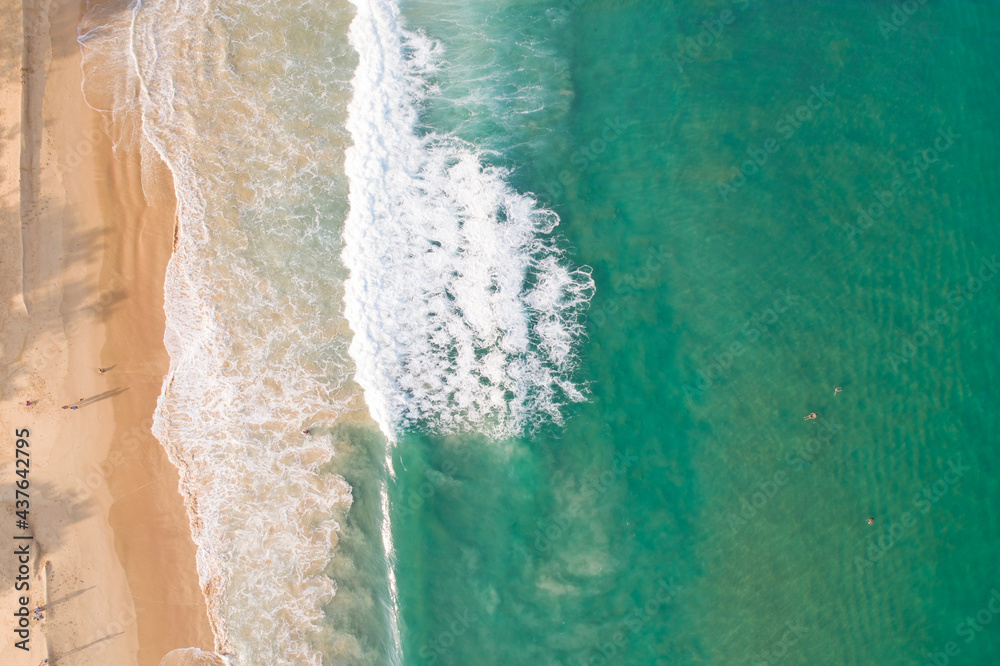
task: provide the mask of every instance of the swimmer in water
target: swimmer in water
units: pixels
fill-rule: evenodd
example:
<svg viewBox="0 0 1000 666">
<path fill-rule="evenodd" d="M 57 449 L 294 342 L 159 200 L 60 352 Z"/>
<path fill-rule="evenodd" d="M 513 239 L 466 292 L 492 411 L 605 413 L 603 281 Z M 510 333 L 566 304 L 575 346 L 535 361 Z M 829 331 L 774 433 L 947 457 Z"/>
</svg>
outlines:
<svg viewBox="0 0 1000 666">
<path fill-rule="evenodd" d="M 835 395 L 839 393 L 843 390 L 841 387 L 834 387 L 834 393 Z"/>
<path fill-rule="evenodd" d="M 810 413 L 804 417 L 804 420 L 812 420 L 818 418 L 818 415 L 815 413 Z"/>
<path fill-rule="evenodd" d="M 867 522 L 870 526 L 874 525 L 874 521 L 875 522 L 873 517 L 868 517 Z"/>
</svg>

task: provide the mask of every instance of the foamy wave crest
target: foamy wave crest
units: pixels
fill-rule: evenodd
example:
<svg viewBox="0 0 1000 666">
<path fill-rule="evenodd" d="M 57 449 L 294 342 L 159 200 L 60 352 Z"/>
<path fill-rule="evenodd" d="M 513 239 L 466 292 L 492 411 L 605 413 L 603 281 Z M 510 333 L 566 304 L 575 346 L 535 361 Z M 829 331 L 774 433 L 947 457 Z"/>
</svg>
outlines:
<svg viewBox="0 0 1000 666">
<path fill-rule="evenodd" d="M 355 144 L 347 151 L 346 171 L 350 181 L 350 211 L 345 229 L 344 261 L 351 273 L 345 287 L 346 314 L 355 335 L 350 348 L 371 414 L 390 439 L 414 424 L 442 432 L 478 430 L 497 438 L 510 436 L 546 418 L 561 424 L 563 405 L 584 399 L 572 376 L 576 363 L 576 348 L 583 333 L 580 316 L 595 288 L 588 268 L 572 268 L 550 234 L 559 222 L 556 214 L 508 185 L 505 170 L 488 164 L 477 148 L 453 137 L 420 132 L 418 110 L 427 93 L 424 83 L 442 54 L 439 45 L 399 27 L 397 6 L 388 0 L 351 0 L 358 8 L 348 36 L 359 55 L 347 125 Z"/>
<path fill-rule="evenodd" d="M 341 663 L 373 663 L 362 641 L 345 635 L 318 636 L 325 607 L 337 588 L 326 572 L 336 549 L 339 522 L 352 502 L 350 485 L 330 469 L 334 453 L 327 437 L 304 437 L 301 428 L 332 422 L 352 411 L 351 369 L 335 259 L 340 250 L 340 230 L 326 221 L 345 210 L 346 184 L 336 170 L 347 138 L 342 123 L 353 54 L 324 42 L 339 19 L 331 2 L 281 7 L 222 0 L 164 1 L 133 2 L 127 9 L 92 7 L 80 31 L 87 99 L 126 132 L 119 139 L 134 135 L 170 169 L 177 199 L 177 237 L 165 280 L 166 342 L 171 362 L 156 414 L 154 432 L 179 470 L 197 550 L 197 563 L 220 653 L 230 653 L 233 664 L 321 664 L 323 642 L 336 644 L 327 652 Z M 342 60 L 319 71 L 310 69 L 314 50 Z"/>
</svg>

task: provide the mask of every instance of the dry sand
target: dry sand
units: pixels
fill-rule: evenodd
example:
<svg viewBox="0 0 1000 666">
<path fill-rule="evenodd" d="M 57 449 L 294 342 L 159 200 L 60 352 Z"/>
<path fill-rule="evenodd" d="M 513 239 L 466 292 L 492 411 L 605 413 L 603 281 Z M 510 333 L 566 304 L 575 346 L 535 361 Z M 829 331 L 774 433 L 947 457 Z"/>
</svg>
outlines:
<svg viewBox="0 0 1000 666">
<path fill-rule="evenodd" d="M 0 489 L 4 511 L 0 518 L 0 653 L 0 664 L 37 666 L 44 657 L 52 664 L 158 664 L 172 650 L 213 648 L 213 638 L 195 568 L 195 550 L 175 471 L 150 431 L 151 418 L 169 361 L 163 346 L 163 274 L 172 249 L 174 210 L 170 189 L 153 194 L 151 207 L 142 193 L 137 159 L 113 157 L 100 117 L 83 101 L 76 28 L 83 7 L 75 0 L 28 3 L 0 0 L 0 369 L 3 375 L 0 387 Z M 16 433 L 28 429 L 29 528 L 19 528 L 15 513 Z M 29 607 L 46 606 L 43 621 L 30 623 L 30 653 L 15 646 L 20 595 L 30 597 Z M 15 547 L 30 544 L 29 591 L 15 591 L 18 564 Z M 199 650 L 175 653 L 166 663 L 187 663 Z M 78 410 L 61 408 L 77 402 Z"/>
</svg>

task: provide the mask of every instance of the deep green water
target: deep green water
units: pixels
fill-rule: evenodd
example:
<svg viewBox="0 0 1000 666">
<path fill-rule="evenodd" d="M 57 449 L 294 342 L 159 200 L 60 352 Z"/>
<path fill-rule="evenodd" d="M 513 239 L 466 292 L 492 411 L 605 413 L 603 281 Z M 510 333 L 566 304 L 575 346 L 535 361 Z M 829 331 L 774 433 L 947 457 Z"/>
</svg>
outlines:
<svg viewBox="0 0 1000 666">
<path fill-rule="evenodd" d="M 572 408 L 566 424 L 507 442 L 409 435 L 398 444 L 392 497 L 405 664 L 788 664 L 1000 664 L 1000 618 L 988 609 L 992 590 L 1000 590 L 1000 488 L 997 408 L 1000 232 L 996 223 L 1000 3 L 929 1 L 897 15 L 898 29 L 889 31 L 895 4 L 880 1 L 586 2 L 555 8 L 539 3 L 403 4 L 405 18 L 445 44 L 447 61 L 464 65 L 440 73 L 445 100 L 427 108 L 427 124 L 493 148 L 516 186 L 554 207 L 574 260 L 593 266 L 596 285 L 579 377 L 590 384 L 590 401 Z M 730 190 L 722 187 L 752 155 L 763 162 Z M 462 84 L 478 73 L 490 72 L 473 103 Z M 678 55 L 715 18 L 699 49 Z M 858 223 L 858 206 L 873 210 Z"/>
</svg>

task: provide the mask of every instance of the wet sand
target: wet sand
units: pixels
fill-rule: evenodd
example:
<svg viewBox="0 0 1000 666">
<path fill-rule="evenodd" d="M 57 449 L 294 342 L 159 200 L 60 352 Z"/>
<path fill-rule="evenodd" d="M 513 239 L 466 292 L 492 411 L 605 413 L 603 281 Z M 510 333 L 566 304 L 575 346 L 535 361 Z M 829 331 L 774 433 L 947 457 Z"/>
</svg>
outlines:
<svg viewBox="0 0 1000 666">
<path fill-rule="evenodd" d="M 214 641 L 198 579 L 188 517 L 178 489 L 178 475 L 149 428 L 169 361 L 164 348 L 163 275 L 173 244 L 174 206 L 168 171 L 162 165 L 144 195 L 137 155 L 113 152 L 101 117 L 83 101 L 76 29 L 83 7 L 73 1 L 23 8 L 22 3 L 0 0 L 0 175 L 0 339 L 4 380 L 0 389 L 0 415 L 4 436 L 0 482 L 7 511 L 0 523 L 0 538 L 6 544 L 28 542 L 31 553 L 27 592 L 4 584 L 0 597 L 10 637 L 20 593 L 28 595 L 30 607 L 47 606 L 42 622 L 30 622 L 29 652 L 19 649 L 12 638 L 0 643 L 0 664 L 37 666 L 43 658 L 59 664 L 159 664 L 170 651 L 192 647 L 211 651 Z M 12 503 L 15 495 L 15 430 L 28 430 L 28 528 L 19 527 Z M 18 573 L 15 555 L 0 556 L 2 579 L 11 581 Z M 193 657 L 189 651 L 171 656 L 170 664 Z"/>
</svg>

